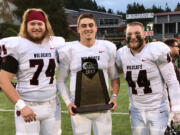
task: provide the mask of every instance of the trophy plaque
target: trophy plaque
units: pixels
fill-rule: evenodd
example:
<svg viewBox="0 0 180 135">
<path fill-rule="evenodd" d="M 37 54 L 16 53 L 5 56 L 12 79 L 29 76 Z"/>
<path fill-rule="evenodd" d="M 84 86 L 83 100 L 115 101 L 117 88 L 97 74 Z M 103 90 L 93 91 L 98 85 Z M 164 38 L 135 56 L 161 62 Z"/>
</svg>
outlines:
<svg viewBox="0 0 180 135">
<path fill-rule="evenodd" d="M 109 100 L 109 96 L 103 72 L 101 69 L 98 69 L 98 64 L 96 60 L 97 59 L 89 58 L 85 58 L 87 59 L 82 59 L 82 70 L 78 72 L 77 71 L 76 82 L 75 101 L 75 106 L 76 104 L 77 108 L 73 108 L 73 112 L 78 113 L 84 113 L 93 112 L 102 111 L 110 109 L 113 105 L 114 104 L 108 104 Z"/>
</svg>

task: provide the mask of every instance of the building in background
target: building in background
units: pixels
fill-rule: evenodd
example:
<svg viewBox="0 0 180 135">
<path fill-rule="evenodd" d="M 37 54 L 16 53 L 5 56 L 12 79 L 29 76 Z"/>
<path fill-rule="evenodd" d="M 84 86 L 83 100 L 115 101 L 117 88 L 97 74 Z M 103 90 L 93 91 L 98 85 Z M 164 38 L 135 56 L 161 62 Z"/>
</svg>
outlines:
<svg viewBox="0 0 180 135">
<path fill-rule="evenodd" d="M 147 40 L 151 40 L 154 39 L 162 41 L 162 40 L 166 38 L 170 38 L 174 37 L 178 39 L 180 42 L 180 11 L 175 11 L 177 12 L 171 12 L 155 13 L 151 13 L 133 14 L 126 14 L 126 19 L 127 23 L 134 21 L 138 21 L 144 24 L 145 28 L 146 36 Z"/>
<path fill-rule="evenodd" d="M 154 13 L 141 13 L 139 14 L 126 14 L 126 19 L 127 23 L 134 22 L 132 21 L 137 21 L 143 23 L 143 24 L 145 28 L 146 38 L 147 42 L 152 41 L 152 40 L 154 36 L 154 31 L 153 27 L 154 21 Z"/>
<path fill-rule="evenodd" d="M 77 26 L 76 21 L 77 23 L 77 17 L 81 14 L 87 12 L 94 14 L 96 23 L 97 23 L 98 28 L 97 37 L 99 39 L 105 39 L 110 40 L 116 43 L 116 45 L 121 46 L 121 43 L 125 41 L 125 35 L 126 23 L 128 23 L 134 21 L 138 21 L 143 23 L 145 27 L 146 37 L 148 41 L 152 40 L 153 39 L 162 40 L 165 38 L 174 37 L 180 40 L 180 11 L 173 12 L 153 13 L 128 14 L 126 14 L 126 20 L 123 20 L 121 15 L 112 14 L 108 13 L 90 10 L 84 9 L 75 10 L 65 9 L 65 13 L 67 14 L 67 17 L 70 29 L 76 32 Z M 20 25 L 20 20 L 18 20 L 15 15 L 14 17 L 13 11 L 17 7 L 13 4 L 13 0 L 0 0 L 0 24 L 3 23 L 12 23 L 18 25 Z M 2 34 L 0 28 L 0 35 Z"/>
<path fill-rule="evenodd" d="M 177 12 L 168 12 L 158 13 L 154 14 L 154 37 L 159 40 L 163 40 L 165 38 L 169 38 L 174 37 L 180 40 L 180 11 L 175 11 Z"/>
<path fill-rule="evenodd" d="M 121 41 L 125 39 L 125 31 L 126 25 L 125 20 L 121 19 L 122 17 L 121 15 L 111 14 L 103 12 L 95 11 L 84 9 L 79 9 L 78 11 L 67 9 L 65 9 L 65 12 L 67 15 L 69 26 L 72 30 L 76 31 L 77 27 L 77 19 L 80 14 L 88 12 L 88 13 L 92 13 L 94 15 L 96 23 L 98 27 L 97 38 L 100 39 L 105 39 L 110 40 L 116 43 L 116 44 L 120 44 Z"/>
</svg>

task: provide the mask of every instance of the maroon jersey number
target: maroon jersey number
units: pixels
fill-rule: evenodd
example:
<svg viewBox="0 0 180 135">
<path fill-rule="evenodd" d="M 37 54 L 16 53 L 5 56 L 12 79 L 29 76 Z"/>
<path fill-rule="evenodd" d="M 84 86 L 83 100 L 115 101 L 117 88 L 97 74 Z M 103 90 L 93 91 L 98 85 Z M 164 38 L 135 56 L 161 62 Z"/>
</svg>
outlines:
<svg viewBox="0 0 180 135">
<path fill-rule="evenodd" d="M 43 59 L 32 59 L 28 62 L 30 62 L 30 67 L 33 68 L 37 65 L 38 66 L 37 69 L 32 78 L 30 81 L 30 84 L 33 85 L 39 85 L 39 79 L 38 81 L 39 76 L 42 71 L 44 64 L 44 63 Z M 56 63 L 55 65 L 55 60 L 53 59 L 49 59 L 49 63 L 47 69 L 45 73 L 46 75 L 46 77 L 50 77 L 50 81 L 49 84 L 52 84 L 54 79 L 55 71 Z"/>
<path fill-rule="evenodd" d="M 150 87 L 150 82 L 147 78 L 147 75 L 146 70 L 140 70 L 138 76 L 137 83 L 139 87 L 144 87 L 143 91 L 144 89 L 144 94 L 152 93 L 152 89 Z M 133 94 L 137 94 L 137 90 L 135 89 L 136 85 L 136 84 L 132 79 L 132 71 L 127 71 L 126 74 L 126 79 L 128 83 L 129 87 L 132 87 L 132 92 Z"/>
</svg>

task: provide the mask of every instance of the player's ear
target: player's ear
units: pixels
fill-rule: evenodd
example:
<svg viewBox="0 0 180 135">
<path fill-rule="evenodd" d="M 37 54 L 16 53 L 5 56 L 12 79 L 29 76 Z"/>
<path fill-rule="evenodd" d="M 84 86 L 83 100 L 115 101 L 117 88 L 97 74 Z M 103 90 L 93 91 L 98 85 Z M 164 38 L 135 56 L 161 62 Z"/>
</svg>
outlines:
<svg viewBox="0 0 180 135">
<path fill-rule="evenodd" d="M 79 35 L 79 26 L 77 26 L 77 32 Z"/>
<path fill-rule="evenodd" d="M 95 25 L 95 30 L 97 33 L 98 28 L 96 22 Z"/>
</svg>

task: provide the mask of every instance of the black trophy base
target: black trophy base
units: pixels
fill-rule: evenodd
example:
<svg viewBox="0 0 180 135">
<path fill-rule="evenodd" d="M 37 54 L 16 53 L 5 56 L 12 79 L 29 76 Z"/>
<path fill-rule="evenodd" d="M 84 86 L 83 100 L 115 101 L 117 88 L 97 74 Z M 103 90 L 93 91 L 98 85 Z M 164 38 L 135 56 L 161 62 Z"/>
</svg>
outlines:
<svg viewBox="0 0 180 135">
<path fill-rule="evenodd" d="M 72 108 L 72 111 L 75 113 L 87 113 L 96 112 L 108 110 L 113 107 L 113 104 L 108 104 L 104 105 L 97 105 L 85 107 L 82 107 Z"/>
</svg>

